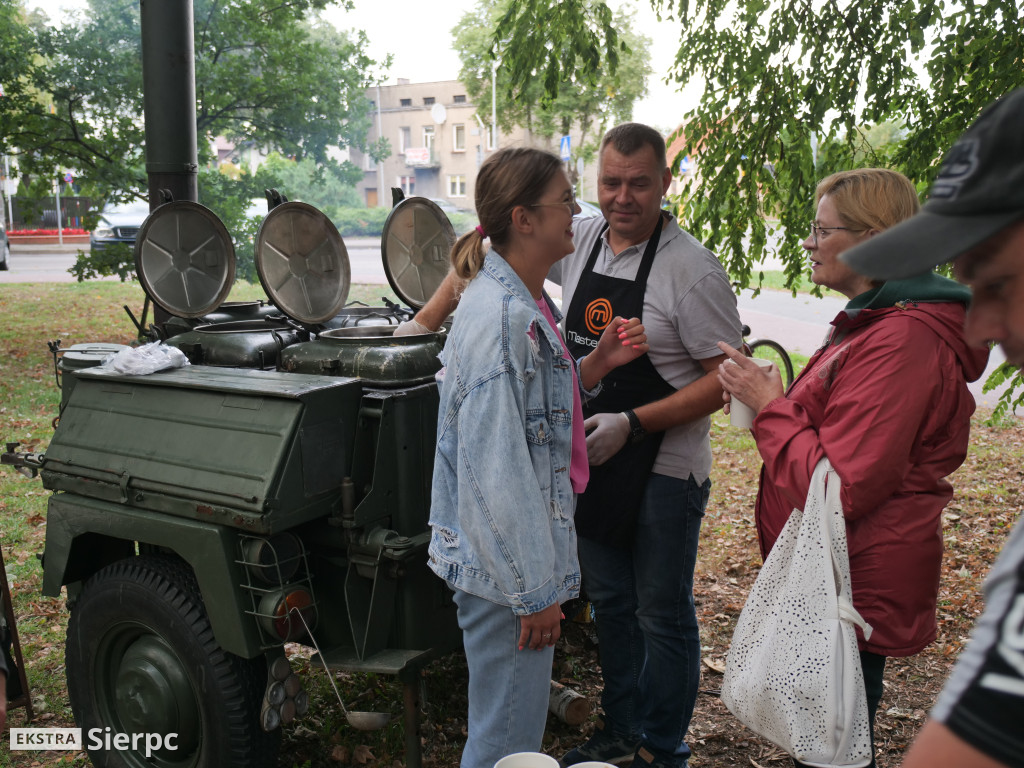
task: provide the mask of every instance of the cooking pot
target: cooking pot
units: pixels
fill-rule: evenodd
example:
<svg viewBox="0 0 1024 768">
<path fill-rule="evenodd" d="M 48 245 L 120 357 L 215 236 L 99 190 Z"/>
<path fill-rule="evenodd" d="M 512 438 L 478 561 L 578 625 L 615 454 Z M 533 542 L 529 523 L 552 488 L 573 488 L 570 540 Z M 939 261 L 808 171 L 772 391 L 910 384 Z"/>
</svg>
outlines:
<svg viewBox="0 0 1024 768">
<path fill-rule="evenodd" d="M 409 317 L 412 313 L 392 303 L 382 307 L 372 307 L 364 305 L 359 301 L 345 307 L 334 317 L 322 325 L 322 330 L 330 330 L 342 328 L 374 326 L 396 326 Z M 357 302 L 361 306 L 354 306 Z"/>
<path fill-rule="evenodd" d="M 309 339 L 309 334 L 285 323 L 268 320 L 238 320 L 227 322 L 206 324 L 168 339 L 166 343 L 181 350 L 192 364 L 225 367 L 275 369 L 282 349 Z"/>
<path fill-rule="evenodd" d="M 376 325 L 333 329 L 320 333 L 316 340 L 291 346 L 281 352 L 279 369 L 285 371 L 359 378 L 370 386 L 387 387 L 407 386 L 434 381 L 434 376 L 441 366 L 438 356 L 442 348 L 443 333 L 434 333 L 394 337 L 394 326 Z"/>
</svg>

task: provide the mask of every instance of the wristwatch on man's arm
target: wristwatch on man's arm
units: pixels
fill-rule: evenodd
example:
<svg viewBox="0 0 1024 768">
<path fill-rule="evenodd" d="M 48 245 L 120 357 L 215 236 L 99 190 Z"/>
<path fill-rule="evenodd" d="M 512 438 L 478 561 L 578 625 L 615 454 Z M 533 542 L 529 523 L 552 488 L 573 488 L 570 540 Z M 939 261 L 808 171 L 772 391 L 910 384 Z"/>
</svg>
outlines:
<svg viewBox="0 0 1024 768">
<path fill-rule="evenodd" d="M 646 437 L 647 433 L 633 410 L 627 410 L 622 413 L 626 416 L 630 429 L 629 442 L 633 444 L 639 443 Z"/>
</svg>

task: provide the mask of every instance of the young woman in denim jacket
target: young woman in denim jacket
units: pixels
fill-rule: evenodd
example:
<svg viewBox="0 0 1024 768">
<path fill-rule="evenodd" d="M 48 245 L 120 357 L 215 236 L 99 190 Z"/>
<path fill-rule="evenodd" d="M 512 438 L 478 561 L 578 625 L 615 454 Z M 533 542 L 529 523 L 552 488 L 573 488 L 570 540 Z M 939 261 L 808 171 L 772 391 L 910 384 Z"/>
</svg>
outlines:
<svg viewBox="0 0 1024 768">
<path fill-rule="evenodd" d="M 542 287 L 551 265 L 573 251 L 573 214 L 578 211 L 571 185 L 557 157 L 537 149 L 512 148 L 496 152 L 480 168 L 474 197 L 481 226 L 463 236 L 451 251 L 455 273 L 468 282 L 442 356 L 439 418 L 432 494 L 430 567 L 453 588 L 469 669 L 468 740 L 462 756 L 462 768 L 491 768 L 504 754 L 540 750 L 546 716 L 554 644 L 560 635 L 560 604 L 578 594 L 580 580 L 573 515 L 575 495 L 583 491 L 589 476 L 580 398 L 596 394 L 601 378 L 610 370 L 647 352 L 645 329 L 636 319 L 611 318 L 595 350 L 577 363 L 571 359 L 555 326 L 561 315 Z M 492 250 L 482 247 L 486 231 Z"/>
</svg>

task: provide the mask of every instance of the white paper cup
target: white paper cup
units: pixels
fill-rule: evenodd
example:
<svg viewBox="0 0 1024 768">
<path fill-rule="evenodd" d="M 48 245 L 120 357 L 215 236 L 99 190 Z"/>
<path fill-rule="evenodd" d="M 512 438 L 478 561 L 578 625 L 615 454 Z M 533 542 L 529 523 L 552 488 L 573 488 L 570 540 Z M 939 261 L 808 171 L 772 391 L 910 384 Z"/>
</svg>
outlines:
<svg viewBox="0 0 1024 768">
<path fill-rule="evenodd" d="M 617 768 L 613 764 L 596 761 L 590 761 L 574 764 L 573 768 Z"/>
<path fill-rule="evenodd" d="M 559 762 L 554 758 L 542 753 L 532 752 L 521 752 L 511 754 L 502 758 L 495 764 L 494 768 L 559 768 Z"/>
<path fill-rule="evenodd" d="M 730 403 L 730 424 L 733 426 L 747 429 L 751 428 L 755 415 L 754 411 L 750 407 L 733 396 Z M 766 368 L 772 365 L 771 361 L 761 358 L 751 357 L 747 359 L 759 366 Z M 732 359 L 728 359 L 726 363 L 735 365 L 736 364 Z"/>
</svg>

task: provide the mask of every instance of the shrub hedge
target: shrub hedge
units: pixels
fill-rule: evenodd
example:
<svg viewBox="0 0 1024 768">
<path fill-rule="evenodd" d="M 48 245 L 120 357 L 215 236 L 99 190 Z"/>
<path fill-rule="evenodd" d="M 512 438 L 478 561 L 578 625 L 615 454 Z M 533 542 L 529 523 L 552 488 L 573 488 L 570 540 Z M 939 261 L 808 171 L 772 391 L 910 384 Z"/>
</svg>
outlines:
<svg viewBox="0 0 1024 768">
<path fill-rule="evenodd" d="M 338 208 L 333 211 L 332 220 L 342 237 L 379 237 L 382 233 L 384 224 L 391 210 L 390 208 Z M 478 224 L 477 217 L 471 213 L 449 213 L 448 217 L 457 235 L 461 235 Z"/>
</svg>

